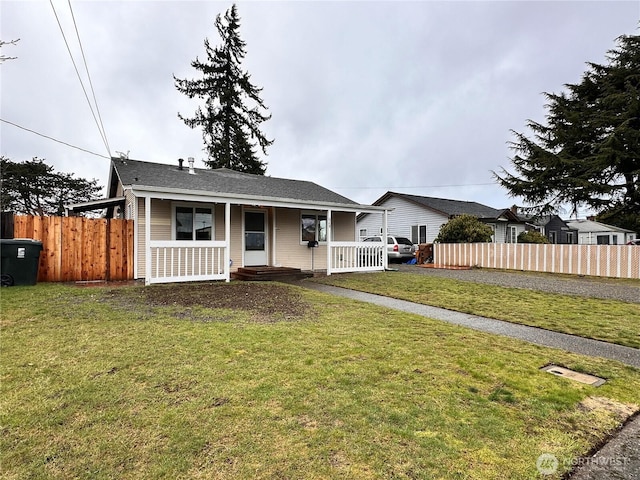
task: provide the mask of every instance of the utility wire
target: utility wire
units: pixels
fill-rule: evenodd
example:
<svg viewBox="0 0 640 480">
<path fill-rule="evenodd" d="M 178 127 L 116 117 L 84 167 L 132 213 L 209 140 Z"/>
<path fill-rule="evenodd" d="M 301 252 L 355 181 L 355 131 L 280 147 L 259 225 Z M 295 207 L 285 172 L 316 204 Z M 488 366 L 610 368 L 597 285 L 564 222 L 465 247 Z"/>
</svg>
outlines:
<svg viewBox="0 0 640 480">
<path fill-rule="evenodd" d="M 473 186 L 482 186 L 497 185 L 494 181 L 493 183 L 483 183 L 461 184 L 430 185 L 414 186 L 371 186 L 349 187 L 344 186 L 342 187 L 337 187 L 335 186 L 331 188 L 351 190 L 362 189 L 401 189 L 432 188 L 458 187 Z"/>
<path fill-rule="evenodd" d="M 112 156 L 106 134 L 106 131 L 102 120 L 95 93 L 88 67 L 82 43 L 75 18 L 71 3 L 71 0 L 68 0 L 68 3 L 77 37 L 84 64 L 93 98 L 94 103 L 99 121 L 101 130 L 107 150 L 110 158 Z"/>
<path fill-rule="evenodd" d="M 101 129 L 92 105 L 83 82 L 78 70 L 77 66 L 70 48 L 68 43 L 62 26 L 52 1 L 53 0 L 49 0 L 66 46 L 75 70 L 77 76 L 80 82 L 81 86 L 95 122 L 97 126 L 106 149 L 108 153 L 110 153 L 107 141 L 103 131 Z"/>
<path fill-rule="evenodd" d="M 22 126 L 7 120 L 0 118 L 0 121 L 37 135 L 51 140 L 62 144 L 82 151 L 90 154 L 104 158 L 109 159 L 110 157 L 105 156 L 80 147 L 76 146 L 54 138 L 38 132 Z"/>
</svg>

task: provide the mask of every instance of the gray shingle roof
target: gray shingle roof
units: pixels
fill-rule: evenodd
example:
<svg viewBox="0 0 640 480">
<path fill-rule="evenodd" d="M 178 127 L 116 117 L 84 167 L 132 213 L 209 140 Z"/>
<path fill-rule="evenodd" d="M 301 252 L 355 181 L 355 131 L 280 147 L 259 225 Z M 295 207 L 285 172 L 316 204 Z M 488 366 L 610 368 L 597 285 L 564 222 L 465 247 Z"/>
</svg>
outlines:
<svg viewBox="0 0 640 480">
<path fill-rule="evenodd" d="M 207 192 L 214 194 L 246 195 L 258 197 L 265 197 L 282 200 L 305 201 L 357 205 L 357 203 L 337 193 L 320 186 L 312 182 L 249 174 L 237 172 L 227 169 L 195 169 L 196 174 L 190 174 L 185 162 L 184 170 L 179 170 L 177 165 L 164 164 L 125 159 L 127 160 L 113 158 L 112 164 L 120 180 L 124 186 L 136 185 L 150 187 L 156 187 L 161 190 L 165 188 Z"/>
<path fill-rule="evenodd" d="M 441 212 L 450 216 L 465 214 L 469 214 L 479 218 L 491 219 L 492 218 L 497 218 L 505 211 L 496 209 L 471 201 L 465 201 L 445 199 L 440 198 L 419 196 L 399 193 L 389 192 L 384 196 L 389 195 L 396 196 Z M 377 200 L 373 205 L 378 205 Z"/>
</svg>

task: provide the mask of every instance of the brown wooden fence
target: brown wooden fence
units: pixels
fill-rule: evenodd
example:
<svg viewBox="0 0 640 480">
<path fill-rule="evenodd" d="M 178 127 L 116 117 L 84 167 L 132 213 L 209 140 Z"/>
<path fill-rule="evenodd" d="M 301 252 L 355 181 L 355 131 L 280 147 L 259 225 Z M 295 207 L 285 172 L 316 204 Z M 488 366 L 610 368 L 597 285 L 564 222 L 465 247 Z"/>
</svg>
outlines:
<svg viewBox="0 0 640 480">
<path fill-rule="evenodd" d="M 38 281 L 94 281 L 98 280 L 113 281 L 133 279 L 134 254 L 133 249 L 133 221 L 118 219 L 96 219 L 80 217 L 58 217 L 14 216 L 14 238 L 29 238 L 42 241 L 43 251 L 40 256 Z"/>
</svg>

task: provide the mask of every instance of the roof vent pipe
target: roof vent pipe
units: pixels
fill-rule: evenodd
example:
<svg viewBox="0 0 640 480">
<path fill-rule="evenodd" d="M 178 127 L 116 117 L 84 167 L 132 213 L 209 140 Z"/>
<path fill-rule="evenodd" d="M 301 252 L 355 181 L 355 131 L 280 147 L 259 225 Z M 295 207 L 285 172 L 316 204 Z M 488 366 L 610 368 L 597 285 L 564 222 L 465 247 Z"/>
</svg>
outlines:
<svg viewBox="0 0 640 480">
<path fill-rule="evenodd" d="M 188 157 L 189 169 L 189 174 L 195 174 L 194 165 L 194 157 Z"/>
<path fill-rule="evenodd" d="M 179 163 L 178 170 L 183 170 L 183 164 L 184 160 L 181 158 L 179 158 L 178 161 Z"/>
</svg>

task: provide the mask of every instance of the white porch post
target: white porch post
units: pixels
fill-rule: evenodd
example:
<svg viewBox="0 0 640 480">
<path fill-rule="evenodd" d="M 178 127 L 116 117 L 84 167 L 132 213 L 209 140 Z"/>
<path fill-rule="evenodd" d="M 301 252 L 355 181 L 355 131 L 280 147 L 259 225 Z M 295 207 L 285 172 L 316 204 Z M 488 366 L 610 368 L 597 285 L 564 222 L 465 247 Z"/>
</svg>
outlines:
<svg viewBox="0 0 640 480">
<path fill-rule="evenodd" d="M 271 243 L 270 241 L 271 247 L 272 255 L 271 266 L 277 266 L 277 260 L 276 249 L 277 245 L 276 240 L 277 229 L 276 212 L 276 207 L 271 207 L 272 215 L 272 226 Z"/>
<path fill-rule="evenodd" d="M 331 216 L 332 212 L 329 208 L 327 211 L 327 233 L 326 231 L 327 238 L 326 242 L 327 248 L 327 266 L 326 270 L 327 272 L 327 276 L 331 276 L 331 258 L 332 254 L 331 250 L 332 250 L 331 246 L 332 228 L 332 223 Z"/>
<path fill-rule="evenodd" d="M 383 212 L 382 226 L 383 230 L 383 246 L 382 257 L 384 271 L 388 269 L 388 256 L 387 252 L 388 238 L 388 211 L 385 209 Z"/>
<path fill-rule="evenodd" d="M 152 268 L 151 245 L 150 247 L 151 235 L 151 199 L 148 195 L 144 197 L 145 221 L 145 285 L 149 285 L 151 282 Z"/>
<path fill-rule="evenodd" d="M 133 214 L 132 218 L 134 221 L 134 242 L 133 246 L 134 258 L 134 279 L 138 279 L 140 277 L 138 268 L 139 264 L 140 251 L 139 238 L 139 227 L 140 223 L 139 212 L 139 198 L 136 196 L 134 196 L 133 205 Z"/>
<path fill-rule="evenodd" d="M 230 251 L 231 241 L 230 214 L 231 216 L 230 202 L 225 202 L 225 244 L 224 263 L 225 282 L 230 282 Z"/>
</svg>

